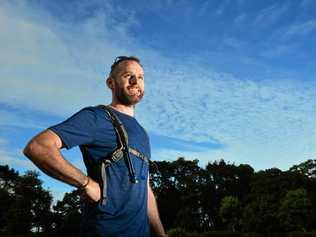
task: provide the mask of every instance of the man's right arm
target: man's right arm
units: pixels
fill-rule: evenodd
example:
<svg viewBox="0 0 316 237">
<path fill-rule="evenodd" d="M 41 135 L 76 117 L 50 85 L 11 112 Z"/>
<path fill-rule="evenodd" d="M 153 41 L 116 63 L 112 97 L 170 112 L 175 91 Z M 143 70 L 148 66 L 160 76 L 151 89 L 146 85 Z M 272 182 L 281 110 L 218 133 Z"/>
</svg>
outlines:
<svg viewBox="0 0 316 237">
<path fill-rule="evenodd" d="M 81 171 L 66 160 L 62 155 L 60 151 L 63 144 L 59 136 L 49 129 L 42 132 L 33 138 L 27 145 L 24 149 L 24 154 L 38 167 L 44 172 L 50 176 L 62 181 L 66 183 L 79 188 L 84 186 L 83 191 L 92 201 L 98 201 L 101 195 L 100 192 L 100 188 L 99 184 L 87 176 Z"/>
</svg>

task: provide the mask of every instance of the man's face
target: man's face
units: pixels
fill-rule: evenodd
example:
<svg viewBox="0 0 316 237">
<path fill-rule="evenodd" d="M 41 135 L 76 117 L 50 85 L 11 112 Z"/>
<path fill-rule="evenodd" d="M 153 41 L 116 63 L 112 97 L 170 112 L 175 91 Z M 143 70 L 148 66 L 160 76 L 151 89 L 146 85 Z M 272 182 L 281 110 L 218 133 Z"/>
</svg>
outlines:
<svg viewBox="0 0 316 237">
<path fill-rule="evenodd" d="M 142 68 L 137 62 L 129 60 L 130 61 L 124 61 L 120 63 L 113 78 L 113 86 L 114 84 L 113 92 L 118 102 L 128 106 L 134 105 L 139 102 L 142 98 L 144 94 L 144 73 Z"/>
</svg>

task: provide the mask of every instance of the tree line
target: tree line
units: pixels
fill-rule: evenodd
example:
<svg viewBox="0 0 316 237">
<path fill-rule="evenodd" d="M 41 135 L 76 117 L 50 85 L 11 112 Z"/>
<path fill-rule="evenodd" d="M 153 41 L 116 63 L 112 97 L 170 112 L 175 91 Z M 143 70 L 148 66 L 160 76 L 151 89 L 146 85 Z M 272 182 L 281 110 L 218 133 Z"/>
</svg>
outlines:
<svg viewBox="0 0 316 237">
<path fill-rule="evenodd" d="M 204 167 L 200 167 L 197 160 L 187 160 L 181 157 L 174 161 L 154 161 L 150 168 L 150 181 L 156 197 L 162 221 L 167 229 L 180 228 L 188 232 L 192 231 L 201 232 L 227 230 L 233 232 L 256 232 L 269 236 L 273 233 L 282 233 L 294 231 L 307 231 L 316 230 L 316 160 L 308 160 L 285 171 L 275 168 L 255 172 L 251 166 L 246 164 L 237 165 L 221 160 L 210 162 Z M 52 195 L 49 190 L 45 190 L 37 172 L 29 171 L 22 175 L 15 170 L 6 165 L 0 167 L 0 234 L 24 234 L 32 232 L 42 233 L 46 236 L 78 236 L 81 212 L 80 207 L 80 197 L 77 189 L 65 194 L 63 198 L 52 205 L 53 201 Z"/>
</svg>

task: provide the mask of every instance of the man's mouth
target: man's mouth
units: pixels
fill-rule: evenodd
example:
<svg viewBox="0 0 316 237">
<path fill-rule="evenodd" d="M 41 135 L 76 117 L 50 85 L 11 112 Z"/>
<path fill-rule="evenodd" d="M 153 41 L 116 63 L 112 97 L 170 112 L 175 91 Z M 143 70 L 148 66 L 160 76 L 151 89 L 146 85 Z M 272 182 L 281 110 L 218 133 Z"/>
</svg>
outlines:
<svg viewBox="0 0 316 237">
<path fill-rule="evenodd" d="M 140 94 L 141 93 L 139 88 L 135 87 L 132 87 L 128 88 L 129 93 L 132 95 L 134 95 L 139 96 Z"/>
</svg>

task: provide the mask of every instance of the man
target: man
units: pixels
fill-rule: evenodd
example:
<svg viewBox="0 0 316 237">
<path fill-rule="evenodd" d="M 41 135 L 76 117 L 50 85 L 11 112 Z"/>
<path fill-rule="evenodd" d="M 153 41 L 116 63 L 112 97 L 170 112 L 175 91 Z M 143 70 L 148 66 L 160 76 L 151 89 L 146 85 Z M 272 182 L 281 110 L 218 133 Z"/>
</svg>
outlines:
<svg viewBox="0 0 316 237">
<path fill-rule="evenodd" d="M 134 107 L 142 98 L 144 94 L 144 74 L 142 66 L 138 58 L 122 56 L 117 58 L 111 67 L 111 71 L 106 83 L 112 92 L 112 103 L 106 107 L 102 106 L 88 107 L 83 109 L 65 121 L 46 130 L 34 137 L 24 149 L 24 154 L 43 171 L 53 177 L 80 189 L 85 200 L 85 206 L 83 212 L 80 230 L 81 236 L 121 236 L 134 237 L 149 236 L 149 223 L 156 236 L 166 236 L 165 232 L 160 220 L 155 199 L 148 180 L 148 163 L 146 159 L 150 157 L 150 148 L 147 134 L 134 117 Z M 114 125 L 111 114 L 122 122 L 128 137 L 128 145 L 138 152 L 131 153 L 122 146 L 125 152 L 123 158 L 109 164 L 105 162 L 118 147 L 122 143 L 117 129 Z M 69 149 L 75 146 L 79 146 L 87 169 L 88 177 L 65 159 L 59 150 L 64 147 Z"/>
</svg>

